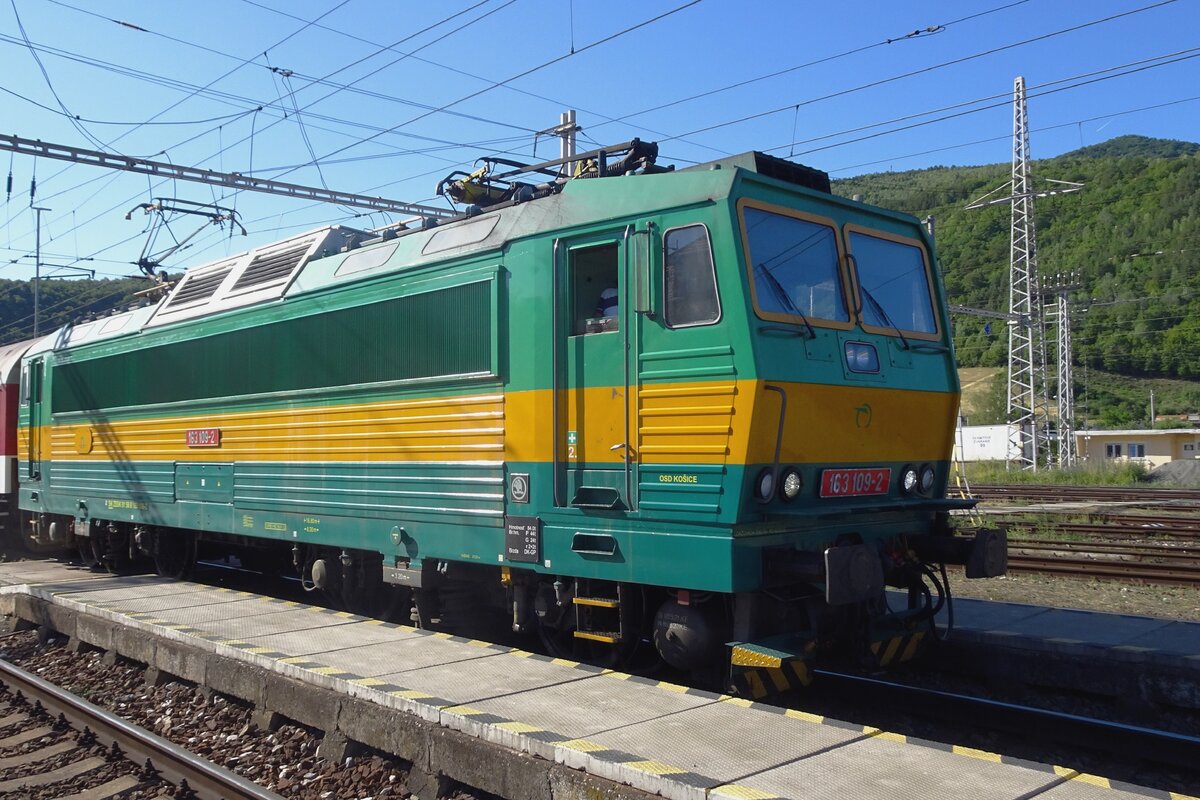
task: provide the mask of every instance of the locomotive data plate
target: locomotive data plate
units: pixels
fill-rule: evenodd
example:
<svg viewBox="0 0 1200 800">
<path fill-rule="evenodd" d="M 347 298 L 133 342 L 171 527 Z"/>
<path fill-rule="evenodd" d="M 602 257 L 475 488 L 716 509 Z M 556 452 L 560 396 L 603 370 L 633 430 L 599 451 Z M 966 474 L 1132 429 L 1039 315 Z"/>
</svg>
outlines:
<svg viewBox="0 0 1200 800">
<path fill-rule="evenodd" d="M 541 522 L 538 517 L 527 517 L 505 516 L 505 561 L 535 563 L 540 562 L 540 528 Z"/>
<path fill-rule="evenodd" d="M 890 485 L 890 470 L 886 468 L 860 468 L 858 469 L 828 469 L 823 471 L 820 488 L 820 497 L 825 498 L 878 495 L 887 495 Z"/>
</svg>

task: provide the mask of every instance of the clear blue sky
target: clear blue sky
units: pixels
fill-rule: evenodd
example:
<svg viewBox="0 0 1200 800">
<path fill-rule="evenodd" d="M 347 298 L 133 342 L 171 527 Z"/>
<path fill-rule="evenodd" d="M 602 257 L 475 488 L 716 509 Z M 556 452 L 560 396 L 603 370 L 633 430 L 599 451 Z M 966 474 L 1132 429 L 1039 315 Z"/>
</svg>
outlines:
<svg viewBox="0 0 1200 800">
<path fill-rule="evenodd" d="M 844 175 L 939 165 L 1007 162 L 1011 157 L 1011 93 L 1015 75 L 1027 79 L 1034 158 L 1048 157 L 1124 134 L 1200 140 L 1200 4 L 1195 0 L 935 0 L 923 3 L 846 0 L 838 3 L 657 0 L 463 0 L 429 3 L 371 0 L 219 0 L 153 3 L 80 0 L 0 0 L 0 133 L 299 183 L 428 204 L 438 179 L 490 152 L 532 160 L 535 131 L 557 123 L 560 110 L 577 108 L 583 146 L 642 138 L 661 142 L 660 163 L 689 164 L 755 148 Z M 250 235 L 243 239 L 212 227 L 166 265 L 176 270 L 328 223 L 373 227 L 392 221 L 382 214 L 356 217 L 343 208 L 74 165 L 20 155 L 12 159 L 13 193 L 0 214 L 0 278 L 29 278 L 35 241 L 28 189 L 36 171 L 45 262 L 92 267 L 102 277 L 128 275 L 142 250 L 147 217 L 124 218 L 129 208 L 158 196 L 235 207 Z M 542 138 L 536 156 L 557 156 L 557 143 Z M 171 228 L 181 238 L 197 226 L 183 219 Z"/>
</svg>

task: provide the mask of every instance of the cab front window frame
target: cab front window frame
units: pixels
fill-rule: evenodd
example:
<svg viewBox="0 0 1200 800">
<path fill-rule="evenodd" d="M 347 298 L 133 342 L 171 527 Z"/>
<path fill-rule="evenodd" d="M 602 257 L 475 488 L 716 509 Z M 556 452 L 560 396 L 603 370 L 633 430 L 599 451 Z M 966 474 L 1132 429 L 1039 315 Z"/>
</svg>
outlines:
<svg viewBox="0 0 1200 800">
<path fill-rule="evenodd" d="M 763 320 L 800 325 L 807 323 L 813 327 L 848 331 L 854 329 L 855 321 L 850 299 L 850 280 L 844 255 L 844 247 L 838 224 L 834 219 L 748 198 L 738 200 L 737 210 L 752 306 L 757 317 Z M 756 266 L 753 242 L 754 235 L 747 211 L 771 215 L 827 230 L 832 259 L 818 282 L 813 282 L 810 289 L 831 283 L 823 298 L 825 307 L 833 312 L 818 309 L 814 294 L 810 291 L 810 301 L 805 305 L 788 293 L 787 301 L 795 304 L 798 313 L 772 308 L 784 305 L 782 299 L 771 302 L 759 292 L 769 295 L 789 290 L 782 284 L 791 283 L 785 274 L 782 279 L 773 272 L 769 278 L 762 276 Z"/>
<path fill-rule="evenodd" d="M 940 306 L 937 300 L 931 259 L 927 248 L 922 240 L 855 224 L 847 224 L 842 227 L 847 255 L 846 261 L 851 263 L 852 292 L 859 323 L 865 332 L 897 338 L 897 330 L 906 338 L 941 342 L 943 335 Z M 881 284 L 863 286 L 865 242 L 860 240 L 858 254 L 854 248 L 856 236 L 865 237 L 877 243 L 911 248 L 909 255 L 919 254 L 922 285 L 915 277 L 908 280 L 906 293 L 897 291 L 905 286 L 889 286 L 887 291 L 881 291 Z M 880 319 L 880 313 L 874 310 L 871 297 L 882 306 L 887 319 Z M 928 324 L 920 327 L 912 327 L 912 319 L 928 319 Z M 918 273 L 916 269 L 910 269 L 889 280 L 889 284 L 907 274 Z M 897 306 L 898 300 L 907 295 L 908 305 Z M 868 269 L 875 267 L 875 263 L 869 263 Z M 895 253 L 906 253 L 896 249 Z"/>
</svg>

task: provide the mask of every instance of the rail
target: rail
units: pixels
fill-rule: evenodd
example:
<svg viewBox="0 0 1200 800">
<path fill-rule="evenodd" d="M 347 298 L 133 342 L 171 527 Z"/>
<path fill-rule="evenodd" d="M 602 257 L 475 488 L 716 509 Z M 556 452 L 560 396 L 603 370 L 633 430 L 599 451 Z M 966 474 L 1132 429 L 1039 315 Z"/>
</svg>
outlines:
<svg viewBox="0 0 1200 800">
<path fill-rule="evenodd" d="M 1033 737 L 1056 744 L 1068 743 L 1072 746 L 1118 756 L 1123 760 L 1135 759 L 1172 768 L 1195 769 L 1196 753 L 1200 751 L 1200 737 L 945 691 L 910 685 L 880 678 L 825 670 L 815 670 L 821 679 L 852 690 L 857 701 L 869 708 L 874 702 L 892 709 L 901 708 L 915 715 L 935 715 L 961 723 L 969 728 L 984 727 L 1024 737 Z"/>
<path fill-rule="evenodd" d="M 1009 533 L 1009 571 L 1016 572 L 1068 575 L 1142 583 L 1200 586 L 1200 531 L 1191 525 L 1200 520 L 1126 515 L 1117 517 L 1122 522 L 1110 524 L 1058 522 L 1042 520 L 1003 520 L 996 525 Z"/>
<path fill-rule="evenodd" d="M 984 500 L 1050 501 L 1059 502 L 1086 501 L 1152 503 L 1163 503 L 1181 501 L 1200 501 L 1200 490 L 1191 489 L 1037 485 L 984 485 L 978 484 L 971 487 L 974 497 Z"/>
<path fill-rule="evenodd" d="M 86 727 L 104 743 L 116 743 L 126 756 L 137 762 L 148 760 L 163 778 L 179 786 L 185 780 L 198 800 L 281 800 L 280 796 L 234 773 L 204 759 L 123 719 L 85 701 L 54 685 L 6 662 L 0 660 L 0 682 L 39 702 L 54 715 L 62 714 L 70 726 L 82 730 Z"/>
</svg>

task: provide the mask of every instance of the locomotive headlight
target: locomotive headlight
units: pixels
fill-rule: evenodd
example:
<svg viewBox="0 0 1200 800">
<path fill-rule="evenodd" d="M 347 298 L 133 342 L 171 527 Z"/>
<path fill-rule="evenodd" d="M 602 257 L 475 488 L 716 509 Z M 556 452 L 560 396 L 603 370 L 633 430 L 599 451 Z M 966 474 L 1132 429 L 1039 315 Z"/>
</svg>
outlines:
<svg viewBox="0 0 1200 800">
<path fill-rule="evenodd" d="M 755 498 L 758 502 L 763 503 L 769 502 L 774 491 L 775 485 L 775 476 L 772 468 L 764 468 L 758 475 L 755 480 L 754 490 Z"/>
<path fill-rule="evenodd" d="M 918 484 L 918 473 L 916 468 L 911 465 L 906 465 L 902 471 L 901 482 L 902 488 L 905 494 L 911 494 L 916 488 Z"/>
<path fill-rule="evenodd" d="M 874 346 L 868 343 L 853 341 L 845 343 L 844 350 L 847 368 L 851 371 L 858 373 L 878 373 L 880 367 L 878 353 Z"/>
<path fill-rule="evenodd" d="M 782 498 L 786 501 L 791 502 L 799 495 L 802 487 L 802 480 L 798 471 L 793 467 L 786 470 L 782 478 L 780 490 Z"/>
<path fill-rule="evenodd" d="M 929 464 L 925 464 L 920 469 L 919 481 L 920 493 L 928 495 L 932 490 L 934 485 L 935 473 L 933 466 Z"/>
</svg>

